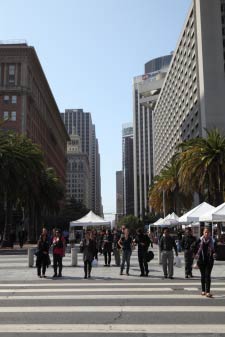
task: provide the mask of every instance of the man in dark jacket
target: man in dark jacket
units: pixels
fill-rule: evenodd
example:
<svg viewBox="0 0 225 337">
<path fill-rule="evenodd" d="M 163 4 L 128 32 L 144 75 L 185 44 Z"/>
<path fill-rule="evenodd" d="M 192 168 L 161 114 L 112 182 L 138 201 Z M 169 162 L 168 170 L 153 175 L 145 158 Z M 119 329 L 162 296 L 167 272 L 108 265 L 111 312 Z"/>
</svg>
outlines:
<svg viewBox="0 0 225 337">
<path fill-rule="evenodd" d="M 151 242 L 150 239 L 147 234 L 144 234 L 142 229 L 138 229 L 137 231 L 137 235 L 135 239 L 135 242 L 138 246 L 138 258 L 140 269 L 141 272 L 140 277 L 148 276 L 149 272 L 148 265 L 146 258 L 146 257 L 150 243 Z"/>
<path fill-rule="evenodd" d="M 181 242 L 181 246 L 184 251 L 185 269 L 185 278 L 192 277 L 193 277 L 192 272 L 192 267 L 194 256 L 193 248 L 195 241 L 196 243 L 196 238 L 194 237 L 192 233 L 192 229 L 189 227 L 188 227 L 185 232 L 185 234 Z"/>
<path fill-rule="evenodd" d="M 174 261 L 173 248 L 175 251 L 176 256 L 178 256 L 177 247 L 175 241 L 172 236 L 169 235 L 169 231 L 168 228 L 165 228 L 163 234 L 163 235 L 160 240 L 160 247 L 162 262 L 163 270 L 164 274 L 164 278 L 166 278 L 169 276 L 170 279 L 173 279 L 173 265 Z"/>
</svg>

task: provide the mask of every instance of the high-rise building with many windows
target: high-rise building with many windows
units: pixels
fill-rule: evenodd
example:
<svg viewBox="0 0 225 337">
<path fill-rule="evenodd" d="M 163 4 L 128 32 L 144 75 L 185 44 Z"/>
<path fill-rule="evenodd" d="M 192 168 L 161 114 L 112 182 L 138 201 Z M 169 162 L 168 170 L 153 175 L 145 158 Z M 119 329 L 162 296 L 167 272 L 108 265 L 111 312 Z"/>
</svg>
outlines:
<svg viewBox="0 0 225 337">
<path fill-rule="evenodd" d="M 16 43 L 0 43 L 0 119 L 5 120 L 1 128 L 12 130 L 25 135 L 29 137 L 34 143 L 39 144 L 43 151 L 46 163 L 49 167 L 53 167 L 63 184 L 65 184 L 66 178 L 66 146 L 69 136 L 61 119 L 59 110 L 37 55 L 34 47 L 30 46 L 25 42 Z"/>
<path fill-rule="evenodd" d="M 145 66 L 145 70 L 150 71 L 141 76 L 138 76 L 133 79 L 133 120 L 134 142 L 133 148 L 134 152 L 134 214 L 142 219 L 148 211 L 148 191 L 153 179 L 153 138 L 152 117 L 152 113 L 161 89 L 172 55 L 168 55 L 149 61 Z"/>
<path fill-rule="evenodd" d="M 61 115 L 62 119 L 69 134 L 70 135 L 74 133 L 80 137 L 81 147 L 81 153 L 87 154 L 89 162 L 91 179 L 90 180 L 90 189 L 91 199 L 90 206 L 91 210 L 97 214 L 102 215 L 101 187 L 100 166 L 100 158 L 98 146 L 98 141 L 96 137 L 95 131 L 95 127 L 92 123 L 91 114 L 88 112 L 84 112 L 83 109 L 66 109 Z"/>
<path fill-rule="evenodd" d="M 133 160 L 133 125 L 132 123 L 128 123 L 123 125 L 122 130 L 122 161 L 123 183 L 123 211 L 124 215 L 134 215 L 134 183 Z"/>
<path fill-rule="evenodd" d="M 193 0 L 178 42 L 165 80 L 154 111 L 154 174 L 159 174 L 161 170 L 169 161 L 175 152 L 176 146 L 181 142 L 193 138 L 206 136 L 206 131 L 216 127 L 224 132 L 225 130 L 225 0 Z"/>
</svg>

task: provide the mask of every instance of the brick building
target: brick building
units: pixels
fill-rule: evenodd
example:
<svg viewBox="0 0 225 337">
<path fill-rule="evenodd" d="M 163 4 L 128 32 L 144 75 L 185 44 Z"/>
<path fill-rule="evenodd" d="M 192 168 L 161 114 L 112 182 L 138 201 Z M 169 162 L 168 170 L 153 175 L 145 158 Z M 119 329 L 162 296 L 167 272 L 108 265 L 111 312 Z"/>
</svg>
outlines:
<svg viewBox="0 0 225 337">
<path fill-rule="evenodd" d="M 53 167 L 63 183 L 65 183 L 66 177 L 66 146 L 69 138 L 58 108 L 39 60 L 34 47 L 29 46 L 25 43 L 19 43 L 17 44 L 0 44 L 0 119 L 5 119 L 4 128 L 8 129 L 12 129 L 19 133 L 25 134 L 34 142 L 40 145 L 44 153 L 47 166 Z"/>
</svg>

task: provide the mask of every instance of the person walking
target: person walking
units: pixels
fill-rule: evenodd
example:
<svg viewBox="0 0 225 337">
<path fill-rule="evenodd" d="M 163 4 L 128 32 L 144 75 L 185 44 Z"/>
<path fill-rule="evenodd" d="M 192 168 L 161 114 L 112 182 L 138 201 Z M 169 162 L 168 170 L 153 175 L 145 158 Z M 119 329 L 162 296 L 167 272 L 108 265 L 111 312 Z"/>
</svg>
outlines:
<svg viewBox="0 0 225 337">
<path fill-rule="evenodd" d="M 187 228 L 186 228 L 184 237 L 183 237 L 181 242 L 181 246 L 184 252 L 185 268 L 185 278 L 192 277 L 193 277 L 192 271 L 192 267 L 194 258 L 193 246 L 196 241 L 196 239 L 193 235 L 192 233 L 192 229 L 189 227 Z"/>
<path fill-rule="evenodd" d="M 96 244 L 95 240 L 93 240 L 89 231 L 88 230 L 85 234 L 85 238 L 82 240 L 80 244 L 81 252 L 83 252 L 84 270 L 84 278 L 86 279 L 91 277 L 92 264 L 92 260 L 93 262 L 96 251 Z"/>
<path fill-rule="evenodd" d="M 37 258 L 36 261 L 37 273 L 38 277 L 46 277 L 45 275 L 46 269 L 50 264 L 49 250 L 50 244 L 48 240 L 47 232 L 43 231 L 42 232 L 38 241 L 37 247 L 38 249 L 36 254 Z"/>
<path fill-rule="evenodd" d="M 126 263 L 126 273 L 127 277 L 129 274 L 130 264 L 130 260 L 132 252 L 133 241 L 131 235 L 130 237 L 129 231 L 130 230 L 126 229 L 124 231 L 124 237 L 120 238 L 118 242 L 118 244 L 122 250 L 122 261 L 121 266 L 120 275 L 123 275 L 123 271 Z"/>
<path fill-rule="evenodd" d="M 62 264 L 62 260 L 65 255 L 65 240 L 62 235 L 61 231 L 58 229 L 55 230 L 55 235 L 52 239 L 53 253 L 53 263 L 54 273 L 53 277 L 62 277 L 62 270 L 63 266 Z M 57 275 L 57 271 L 58 269 L 58 273 Z"/>
<path fill-rule="evenodd" d="M 174 258 L 173 250 L 174 248 L 176 256 L 178 256 L 177 246 L 173 237 L 169 235 L 169 231 L 166 227 L 163 232 L 163 234 L 160 240 L 160 247 L 162 264 L 164 276 L 164 278 L 170 277 L 168 278 L 173 279 L 173 274 L 174 270 L 173 266 L 174 262 Z"/>
<path fill-rule="evenodd" d="M 151 242 L 150 239 L 146 233 L 145 235 L 143 231 L 140 227 L 137 231 L 137 235 L 134 241 L 138 246 L 138 258 L 140 270 L 141 272 L 140 277 L 148 276 L 149 272 L 147 258 L 147 254 L 150 243 Z"/>
<path fill-rule="evenodd" d="M 211 298 L 212 294 L 210 293 L 211 279 L 211 274 L 214 263 L 214 259 L 216 256 L 216 245 L 213 240 L 213 239 L 210 234 L 210 230 L 206 227 L 203 232 L 203 236 L 197 241 L 196 245 L 196 249 L 197 253 L 196 252 L 195 258 L 201 274 L 201 278 L 202 296 L 207 295 L 205 296 Z"/>
<path fill-rule="evenodd" d="M 111 260 L 112 246 L 112 242 L 113 240 L 112 235 L 110 230 L 106 230 L 106 233 L 103 238 L 103 252 L 105 263 L 104 267 L 105 266 L 109 266 L 110 267 Z"/>
<path fill-rule="evenodd" d="M 118 243 L 118 242 L 120 239 L 120 233 L 115 229 L 114 228 L 113 235 L 113 253 L 115 260 L 115 262 L 116 266 L 120 266 L 121 261 L 119 260 L 121 260 L 120 255 L 120 247 Z"/>
<path fill-rule="evenodd" d="M 20 229 L 18 233 L 18 236 L 20 248 L 22 248 L 24 244 L 26 235 L 26 232 L 24 228 L 23 227 L 21 228 Z"/>
</svg>

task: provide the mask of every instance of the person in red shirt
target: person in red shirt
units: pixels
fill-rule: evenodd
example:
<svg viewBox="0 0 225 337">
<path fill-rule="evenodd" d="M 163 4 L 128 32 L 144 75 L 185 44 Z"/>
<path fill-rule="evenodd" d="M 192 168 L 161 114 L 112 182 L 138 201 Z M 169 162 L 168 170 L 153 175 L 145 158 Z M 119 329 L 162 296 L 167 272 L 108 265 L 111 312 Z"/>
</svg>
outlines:
<svg viewBox="0 0 225 337">
<path fill-rule="evenodd" d="M 57 229 L 55 232 L 55 235 L 52 240 L 53 252 L 53 263 L 54 273 L 53 277 L 62 277 L 62 259 L 65 255 L 65 240 L 62 235 L 61 231 Z M 57 268 L 58 270 L 58 275 L 57 272 Z"/>
</svg>

